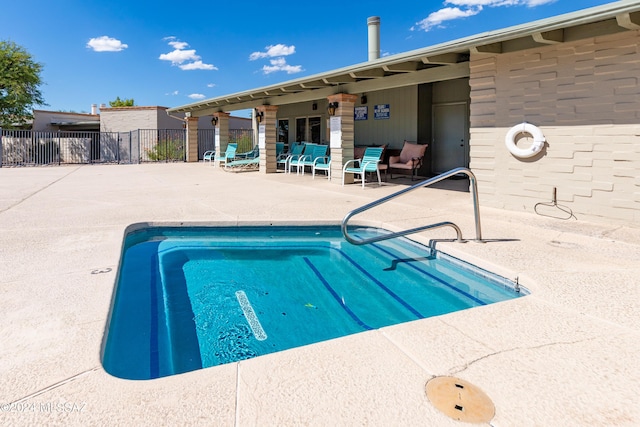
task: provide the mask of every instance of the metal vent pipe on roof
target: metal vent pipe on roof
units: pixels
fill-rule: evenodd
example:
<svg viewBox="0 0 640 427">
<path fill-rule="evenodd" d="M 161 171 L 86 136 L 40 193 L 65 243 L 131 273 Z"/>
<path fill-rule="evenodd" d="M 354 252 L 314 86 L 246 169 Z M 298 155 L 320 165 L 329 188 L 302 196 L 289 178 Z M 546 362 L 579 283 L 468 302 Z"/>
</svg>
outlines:
<svg viewBox="0 0 640 427">
<path fill-rule="evenodd" d="M 374 60 L 380 58 L 380 17 L 376 16 L 372 16 L 367 19 L 368 31 L 368 61 Z"/>
</svg>

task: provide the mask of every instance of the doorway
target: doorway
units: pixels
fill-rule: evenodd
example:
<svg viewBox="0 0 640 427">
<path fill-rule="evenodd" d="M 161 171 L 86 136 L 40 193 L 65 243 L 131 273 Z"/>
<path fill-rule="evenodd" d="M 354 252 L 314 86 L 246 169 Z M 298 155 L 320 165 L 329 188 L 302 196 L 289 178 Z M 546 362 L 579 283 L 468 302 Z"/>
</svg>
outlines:
<svg viewBox="0 0 640 427">
<path fill-rule="evenodd" d="M 322 139 L 321 124 L 321 117 L 301 117 L 296 119 L 296 141 L 299 142 L 303 141 L 312 143 L 317 144 L 321 143 Z"/>
<path fill-rule="evenodd" d="M 469 134 L 467 117 L 468 115 L 468 106 L 467 102 L 458 102 L 454 103 L 433 104 L 433 134 L 432 143 L 430 148 L 432 155 L 432 171 L 438 174 L 445 172 L 458 167 L 468 167 L 469 163 Z"/>
</svg>

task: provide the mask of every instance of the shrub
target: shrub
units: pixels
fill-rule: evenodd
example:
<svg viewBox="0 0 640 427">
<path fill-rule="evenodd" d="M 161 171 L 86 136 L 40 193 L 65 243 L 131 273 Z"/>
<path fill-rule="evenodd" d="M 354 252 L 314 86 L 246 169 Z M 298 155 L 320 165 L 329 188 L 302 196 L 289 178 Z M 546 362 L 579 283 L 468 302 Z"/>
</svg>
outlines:
<svg viewBox="0 0 640 427">
<path fill-rule="evenodd" d="M 151 149 L 147 150 L 147 153 L 150 160 L 155 161 L 185 161 L 185 151 L 184 142 L 181 140 L 167 139 L 169 140 L 162 140 L 158 141 L 157 145 Z"/>
<path fill-rule="evenodd" d="M 240 153 L 248 152 L 253 150 L 253 139 L 251 133 L 247 132 L 240 133 L 236 133 L 235 135 L 231 134 L 229 139 L 229 143 L 237 143 L 237 152 Z"/>
</svg>

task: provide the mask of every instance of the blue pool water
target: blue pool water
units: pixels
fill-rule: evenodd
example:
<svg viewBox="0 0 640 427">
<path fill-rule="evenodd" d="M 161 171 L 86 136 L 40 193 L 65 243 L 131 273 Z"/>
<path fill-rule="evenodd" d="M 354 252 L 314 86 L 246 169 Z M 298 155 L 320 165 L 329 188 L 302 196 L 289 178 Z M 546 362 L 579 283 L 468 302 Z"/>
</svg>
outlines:
<svg viewBox="0 0 640 427">
<path fill-rule="evenodd" d="M 105 370 L 118 378 L 151 379 L 241 360 L 351 334 L 519 297 L 524 294 L 513 290 L 510 282 L 405 238 L 393 239 L 363 246 L 355 246 L 345 241 L 338 226 L 316 227 L 152 227 L 129 233 L 125 239 L 103 357 Z M 385 231 L 369 228 L 349 230 L 354 236 L 369 237 Z"/>
</svg>

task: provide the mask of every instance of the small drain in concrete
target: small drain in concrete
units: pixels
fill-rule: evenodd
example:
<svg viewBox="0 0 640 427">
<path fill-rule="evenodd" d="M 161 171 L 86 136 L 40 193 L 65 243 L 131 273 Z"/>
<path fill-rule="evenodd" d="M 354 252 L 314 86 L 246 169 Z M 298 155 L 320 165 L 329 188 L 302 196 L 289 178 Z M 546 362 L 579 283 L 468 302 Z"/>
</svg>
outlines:
<svg viewBox="0 0 640 427">
<path fill-rule="evenodd" d="M 487 423 L 495 416 L 495 407 L 493 403 L 490 399 L 484 392 L 474 385 L 461 379 L 453 377 L 436 377 L 427 382 L 426 387 L 426 393 L 429 400 L 434 406 L 446 415 L 456 420 L 472 423 Z"/>
</svg>

